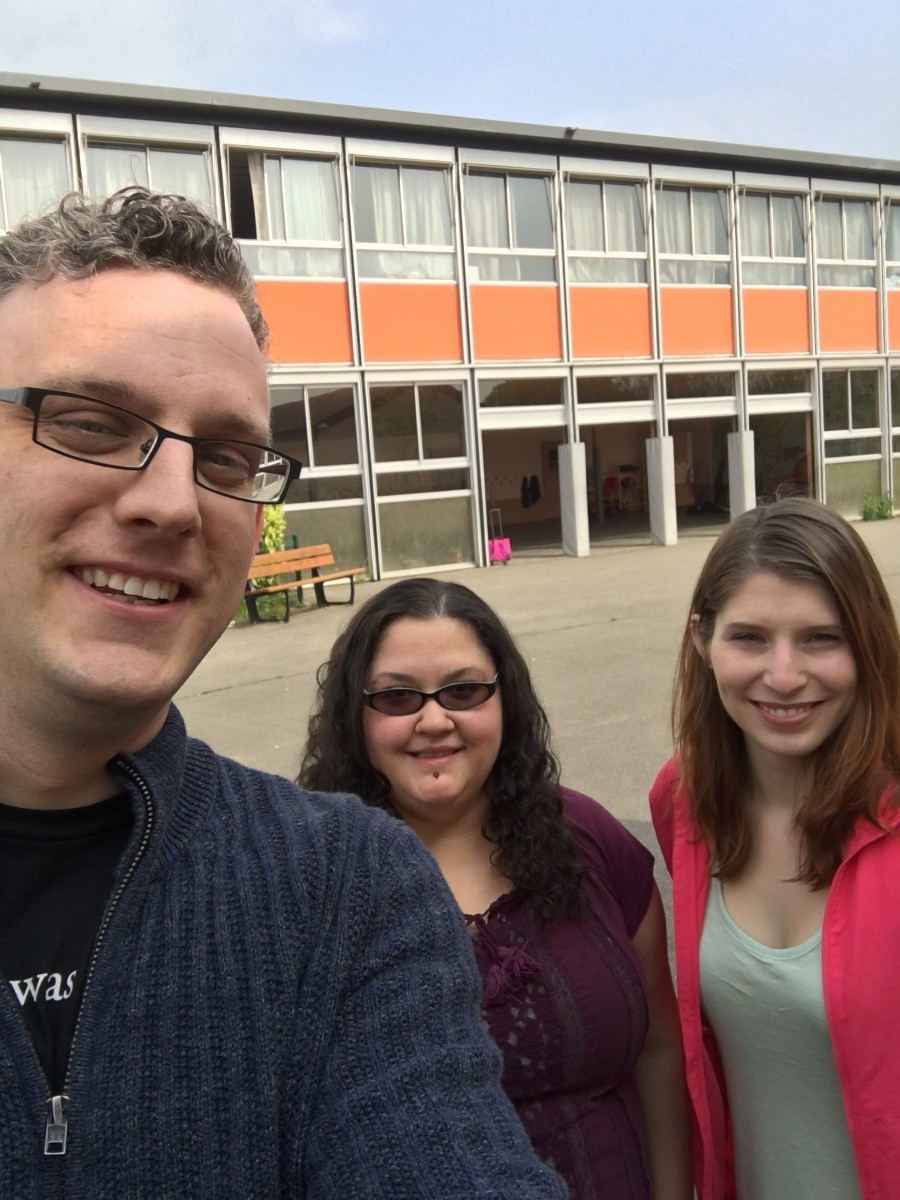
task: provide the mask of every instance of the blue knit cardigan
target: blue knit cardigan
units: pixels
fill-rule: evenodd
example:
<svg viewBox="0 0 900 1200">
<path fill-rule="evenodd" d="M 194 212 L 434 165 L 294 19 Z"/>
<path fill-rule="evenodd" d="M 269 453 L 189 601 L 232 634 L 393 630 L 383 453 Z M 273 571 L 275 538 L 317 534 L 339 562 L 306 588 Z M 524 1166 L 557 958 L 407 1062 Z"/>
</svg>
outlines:
<svg viewBox="0 0 900 1200">
<path fill-rule="evenodd" d="M 174 708 L 158 738 L 140 753 L 115 759 L 109 768 L 133 799 L 137 821 L 101 930 L 79 1018 L 67 1081 L 67 1139 L 65 1155 L 44 1155 L 48 1089 L 7 985 L 0 986 L 0 1195 L 6 1200 L 356 1200 L 422 1199 L 558 1200 L 567 1193 L 559 1178 L 538 1163 L 499 1085 L 499 1060 L 479 1017 L 481 990 L 461 920 L 432 860 L 403 824 L 350 798 L 303 793 L 284 781 L 222 758 L 187 735 Z"/>
</svg>

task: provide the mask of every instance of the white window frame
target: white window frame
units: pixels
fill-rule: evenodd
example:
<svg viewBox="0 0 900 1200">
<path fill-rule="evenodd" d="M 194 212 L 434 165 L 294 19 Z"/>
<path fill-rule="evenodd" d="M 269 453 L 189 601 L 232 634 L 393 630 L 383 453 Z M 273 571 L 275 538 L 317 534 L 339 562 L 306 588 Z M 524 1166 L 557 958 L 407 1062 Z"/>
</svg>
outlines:
<svg viewBox="0 0 900 1200">
<path fill-rule="evenodd" d="M 165 122 L 120 118 L 84 116 L 78 115 L 76 119 L 77 140 L 80 171 L 82 180 L 88 181 L 88 155 L 90 148 L 98 143 L 112 145 L 133 146 L 136 151 L 165 150 L 202 153 L 208 181 L 212 216 L 221 221 L 220 182 L 217 157 L 215 153 L 215 130 L 213 126 L 188 123 Z M 148 179 L 152 189 L 153 181 L 148 159 Z"/>
<path fill-rule="evenodd" d="M 507 162 L 492 160 L 481 161 L 470 153 L 463 166 L 463 219 L 466 260 L 471 282 L 488 285 L 513 286 L 559 286 L 559 280 L 559 178 L 554 160 L 552 167 L 524 162 L 516 156 L 509 156 L 512 161 Z M 467 180 L 471 173 L 494 175 L 504 180 L 506 228 L 510 245 L 505 247 L 483 246 L 470 241 L 468 223 L 465 218 Z M 551 231 L 553 246 L 549 248 L 520 248 L 512 245 L 513 223 L 509 181 L 511 176 L 538 178 L 549 184 L 549 203 Z M 528 258 L 551 260 L 554 264 L 553 278 L 544 280 L 508 280 L 472 279 L 473 257 L 490 255 L 513 259 Z"/>
<path fill-rule="evenodd" d="M 816 283 L 819 288 L 834 288 L 872 291 L 878 283 L 878 249 L 880 234 L 877 186 L 858 190 L 833 186 L 815 188 L 812 198 Z M 868 203 L 872 224 L 872 259 L 850 258 L 847 254 L 847 226 L 846 207 L 848 203 Z M 838 258 L 825 257 L 821 254 L 818 227 L 819 223 L 820 205 L 824 201 L 839 202 L 841 206 L 841 236 L 842 256 Z M 846 283 L 822 283 L 820 277 L 820 267 L 856 268 L 871 271 L 872 284 Z"/>
<path fill-rule="evenodd" d="M 75 159 L 72 118 L 66 114 L 41 113 L 18 110 L 0 109 L 0 140 L 8 139 L 29 142 L 49 142 L 64 145 L 69 192 L 75 188 Z M 0 179 L 0 231 L 8 231 L 5 190 Z"/>
<path fill-rule="evenodd" d="M 877 390 L 876 411 L 881 415 L 885 384 L 884 372 L 881 363 L 858 362 L 823 363 L 821 370 L 821 422 L 823 446 L 823 458 L 825 463 L 882 459 L 885 435 L 890 436 L 881 426 L 854 428 L 852 424 L 853 411 L 851 377 L 853 372 L 875 373 Z M 828 374 L 842 372 L 847 375 L 847 408 L 848 426 L 841 429 L 826 429 L 825 410 L 825 376 Z M 879 451 L 829 457 L 826 452 L 827 443 L 861 438 L 878 439 L 880 446 Z"/>
<path fill-rule="evenodd" d="M 626 286 L 649 286 L 651 232 L 649 218 L 649 199 L 646 178 L 600 175 L 574 169 L 564 171 L 562 176 L 563 214 L 564 227 L 562 240 L 568 264 L 574 259 L 615 260 L 639 261 L 644 263 L 644 280 L 628 284 L 616 283 L 582 283 L 577 280 L 579 286 L 621 287 Z M 602 251 L 570 249 L 568 233 L 569 183 L 599 184 L 601 191 L 601 215 L 604 245 L 608 248 Z M 644 252 L 609 250 L 608 213 L 606 190 L 607 185 L 629 185 L 636 188 L 639 195 L 645 247 Z"/>
<path fill-rule="evenodd" d="M 733 196 L 730 181 L 697 179 L 690 177 L 683 178 L 667 176 L 655 178 L 653 199 L 656 221 L 660 287 L 731 287 L 733 282 L 733 270 L 732 253 L 734 240 L 733 229 Z M 723 218 L 727 245 L 726 253 L 718 254 L 700 253 L 696 251 L 696 240 L 694 210 L 695 205 L 694 198 L 697 192 L 721 192 L 724 200 Z M 663 193 L 675 189 L 687 192 L 691 249 L 689 253 L 666 252 L 661 248 L 660 229 L 660 198 Z M 663 265 L 669 262 L 698 264 L 702 263 L 725 264 L 728 271 L 728 279 L 725 283 L 681 282 L 672 283 L 663 279 Z"/>
<path fill-rule="evenodd" d="M 774 190 L 756 187 L 741 188 L 738 198 L 738 227 L 741 251 L 740 256 L 742 266 L 748 264 L 767 264 L 803 267 L 804 281 L 799 283 L 782 284 L 778 283 L 748 284 L 742 278 L 742 287 L 790 287 L 807 289 L 809 282 L 809 246 L 807 192 L 799 190 Z M 774 240 L 775 236 L 774 203 L 775 198 L 800 201 L 800 221 L 805 253 L 801 256 L 778 255 L 775 251 Z M 769 253 L 765 256 L 746 254 L 743 245 L 743 205 L 746 197 L 764 197 L 767 202 L 767 236 Z"/>
</svg>

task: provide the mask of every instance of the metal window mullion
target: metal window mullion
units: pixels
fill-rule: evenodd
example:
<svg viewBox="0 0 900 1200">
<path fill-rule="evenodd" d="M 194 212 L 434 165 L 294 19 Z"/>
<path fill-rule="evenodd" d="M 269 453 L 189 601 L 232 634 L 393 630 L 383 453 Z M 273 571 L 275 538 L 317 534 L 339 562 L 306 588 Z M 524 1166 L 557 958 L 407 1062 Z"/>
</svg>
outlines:
<svg viewBox="0 0 900 1200">
<path fill-rule="evenodd" d="M 417 382 L 413 384 L 415 413 L 417 432 L 418 460 L 419 464 L 424 463 L 424 449 L 419 390 L 420 384 Z"/>
<path fill-rule="evenodd" d="M 311 417 L 309 398 L 309 387 L 303 384 L 302 389 L 306 427 L 308 452 L 310 461 L 309 465 L 311 469 L 315 469 L 315 455 L 313 443 L 313 427 Z"/>
<path fill-rule="evenodd" d="M 403 182 L 403 168 L 401 164 L 392 165 L 392 169 L 396 170 L 397 174 L 398 192 L 398 199 L 400 211 L 402 248 L 407 248 L 409 241 L 406 224 L 405 192 Z"/>
</svg>

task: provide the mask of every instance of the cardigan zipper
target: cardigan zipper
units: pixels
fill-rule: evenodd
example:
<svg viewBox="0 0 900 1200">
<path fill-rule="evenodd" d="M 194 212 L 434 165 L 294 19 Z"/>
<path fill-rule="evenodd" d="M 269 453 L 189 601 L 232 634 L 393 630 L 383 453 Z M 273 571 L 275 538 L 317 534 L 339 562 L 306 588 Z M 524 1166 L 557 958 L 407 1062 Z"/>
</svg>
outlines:
<svg viewBox="0 0 900 1200">
<path fill-rule="evenodd" d="M 69 1079 L 83 1011 L 99 952 L 113 915 L 145 852 L 154 822 L 154 810 L 152 796 L 144 780 L 128 763 L 118 760 L 116 765 L 129 777 L 139 790 L 144 801 L 146 819 L 140 842 L 128 868 L 119 883 L 104 913 L 92 950 L 78 1014 L 76 1018 L 66 1071 L 63 1092 L 48 1098 L 44 1140 L 44 1154 L 60 1156 L 66 1153 L 68 1129 Z"/>
</svg>

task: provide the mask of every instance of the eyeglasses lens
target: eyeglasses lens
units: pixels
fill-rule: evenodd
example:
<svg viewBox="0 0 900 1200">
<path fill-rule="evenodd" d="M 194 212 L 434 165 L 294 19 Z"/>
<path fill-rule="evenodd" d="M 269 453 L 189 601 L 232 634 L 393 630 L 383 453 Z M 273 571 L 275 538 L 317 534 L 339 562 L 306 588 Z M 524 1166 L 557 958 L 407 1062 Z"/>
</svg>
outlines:
<svg viewBox="0 0 900 1200">
<path fill-rule="evenodd" d="M 434 698 L 445 709 L 451 711 L 463 711 L 477 707 L 487 701 L 493 693 L 495 685 L 486 683 L 467 682 L 443 686 L 434 693 L 424 693 L 415 689 L 401 688 L 389 689 L 370 694 L 367 698 L 370 706 L 385 715 L 406 716 L 418 712 L 429 698 Z"/>
</svg>

